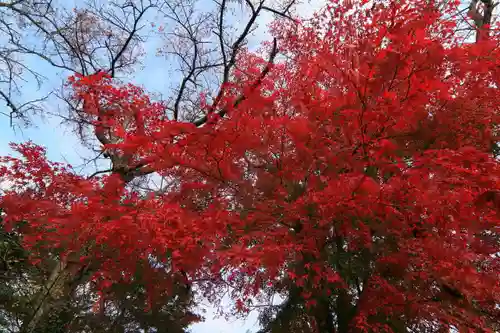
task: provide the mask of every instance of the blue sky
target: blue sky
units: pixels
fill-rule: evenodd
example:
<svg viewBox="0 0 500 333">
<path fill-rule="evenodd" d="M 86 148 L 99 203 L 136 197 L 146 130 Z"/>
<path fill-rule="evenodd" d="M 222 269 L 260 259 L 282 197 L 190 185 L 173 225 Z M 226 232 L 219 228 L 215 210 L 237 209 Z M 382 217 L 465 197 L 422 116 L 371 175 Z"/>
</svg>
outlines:
<svg viewBox="0 0 500 333">
<path fill-rule="evenodd" d="M 67 126 L 61 125 L 59 119 L 47 116 L 43 118 L 33 117 L 34 126 L 27 128 L 11 128 L 7 117 L 0 118 L 0 155 L 10 154 L 9 142 L 24 142 L 30 140 L 47 148 L 48 158 L 53 161 L 67 162 L 76 167 L 82 163 L 82 156 L 93 156 L 80 143 L 78 139 Z M 156 56 L 156 50 L 162 43 L 158 38 L 150 38 L 145 45 L 146 54 L 143 64 L 144 66 L 135 72 L 131 81 L 136 84 L 145 86 L 146 90 L 155 93 L 167 92 L 171 84 L 179 80 L 171 70 L 173 65 L 161 57 Z M 246 321 L 240 320 L 227 321 L 223 318 L 214 318 L 215 314 L 212 308 L 205 306 L 206 314 L 206 321 L 192 326 L 192 333 L 244 333 L 248 330 L 253 332 L 258 329 L 256 313 L 251 314 Z M 47 95 L 61 84 L 61 73 L 46 63 L 36 58 L 26 58 L 24 60 L 27 66 L 35 69 L 46 76 L 48 80 L 39 88 L 30 80 L 22 86 L 22 96 L 28 96 L 29 100 Z M 258 46 L 260 42 L 269 38 L 265 26 L 272 20 L 272 15 L 267 15 L 261 19 L 259 28 L 249 42 L 249 47 Z M 302 16 L 308 17 L 325 2 L 325 0 L 305 0 L 296 11 Z M 45 106 L 49 113 L 57 113 L 59 108 L 64 107 L 54 98 L 50 98 Z M 62 5 L 69 8 L 74 7 L 75 1 L 71 0 L 62 0 Z M 0 105 L 0 112 L 10 112 L 5 105 Z M 239 24 L 237 18 L 233 24 Z"/>
</svg>

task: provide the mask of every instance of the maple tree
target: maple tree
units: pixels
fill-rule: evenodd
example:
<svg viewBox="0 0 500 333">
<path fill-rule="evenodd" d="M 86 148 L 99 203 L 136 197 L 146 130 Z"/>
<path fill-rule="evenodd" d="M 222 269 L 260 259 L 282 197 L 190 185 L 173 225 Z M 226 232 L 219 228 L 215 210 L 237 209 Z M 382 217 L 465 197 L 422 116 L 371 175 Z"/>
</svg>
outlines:
<svg viewBox="0 0 500 333">
<path fill-rule="evenodd" d="M 104 296 L 118 283 L 134 283 L 134 275 L 140 271 L 152 305 L 155 297 L 172 295 L 193 284 L 214 297 L 229 284 L 239 313 L 261 307 L 262 332 L 445 332 L 455 329 L 461 332 L 496 331 L 500 320 L 500 214 L 500 164 L 497 159 L 500 65 L 499 33 L 490 18 L 477 28 L 479 37 L 474 44 L 456 27 L 459 2 L 403 1 L 332 2 L 307 25 L 282 20 L 271 26 L 275 39 L 267 45 L 269 59 L 240 51 L 235 70 L 214 99 L 199 103 L 206 115 L 191 122 L 165 117 L 166 104 L 154 102 L 138 87 L 118 83 L 106 72 L 70 78 L 75 100 L 82 101 L 85 116 L 112 162 L 112 168 L 89 178 L 77 175 L 67 166 L 46 160 L 43 149 L 32 143 L 12 146 L 23 158 L 4 157 L 0 175 L 10 182 L 10 189 L 0 198 L 7 225 L 28 220 L 22 243 L 36 255 L 39 248 L 59 251 L 63 263 L 77 270 L 91 266 L 93 286 Z M 134 178 L 156 172 L 174 184 L 168 192 L 143 194 L 127 185 Z M 266 304 L 277 293 L 284 297 L 281 305 Z M 196 316 L 187 313 L 185 321 L 197 320 Z"/>
<path fill-rule="evenodd" d="M 71 128 L 91 155 L 83 157 L 82 165 L 73 165 L 77 169 L 110 162 L 116 170 L 126 161 L 101 150 L 101 143 L 116 140 L 105 133 L 96 137 L 91 125 L 92 121 L 83 109 L 79 99 L 72 98 L 73 92 L 64 85 L 58 90 L 52 84 L 56 81 L 66 80 L 69 74 L 88 75 L 102 70 L 111 76 L 128 80 L 147 57 L 146 68 L 141 66 L 141 75 L 148 71 L 149 57 L 156 57 L 156 67 L 161 61 L 170 81 L 166 91 L 162 91 L 165 116 L 191 121 L 202 114 L 199 92 L 204 91 L 206 97 L 219 92 L 218 82 L 225 83 L 234 70 L 236 57 L 248 43 L 252 43 L 252 34 L 267 14 L 289 20 L 296 6 L 296 0 L 247 2 L 192 0 L 79 1 L 74 4 L 45 1 L 16 0 L 0 2 L 0 36 L 5 42 L 0 52 L 1 70 L 0 98 L 6 102 L 0 113 L 7 116 L 11 126 L 30 125 L 36 115 L 41 114 L 52 120 L 60 119 Z M 75 270 L 78 254 L 71 259 L 61 259 L 59 251 L 45 251 L 43 268 L 23 266 L 16 274 L 8 274 L 13 293 L 26 295 L 21 303 L 27 305 L 4 316 L 18 319 L 3 321 L 0 327 L 11 330 L 30 330 L 56 332 L 55 327 L 45 327 L 52 317 L 59 317 L 57 326 L 63 327 L 71 322 L 73 316 L 92 326 L 92 332 L 98 327 L 104 330 L 108 324 L 105 320 L 112 320 L 114 329 L 119 330 L 122 326 L 133 327 L 128 318 L 136 325 L 139 318 L 131 313 L 129 301 L 138 293 L 133 290 L 117 295 L 127 297 L 128 301 L 113 299 L 114 295 L 108 295 L 95 320 L 86 315 L 97 290 L 87 288 L 89 278 L 94 272 L 93 264 Z M 128 187 L 151 190 L 152 186 L 147 173 L 128 174 Z M 33 91 L 26 92 L 26 82 L 28 86 L 35 84 L 51 92 L 46 96 L 36 97 Z M 166 307 L 169 313 L 185 313 L 191 302 L 173 302 L 177 309 Z M 26 292 L 26 284 L 13 282 L 10 275 L 22 280 L 29 274 L 30 292 Z M 145 54 L 144 49 L 150 50 L 157 48 L 157 55 Z M 170 301 L 178 296 L 172 295 L 157 302 Z M 39 61 L 41 66 L 30 66 L 32 60 Z M 150 321 L 150 329 L 160 329 Z M 236 16 L 240 27 L 234 27 Z M 31 269 L 42 274 L 31 275 Z M 161 179 L 160 186 L 167 184 Z M 179 299 L 186 299 L 183 293 Z"/>
</svg>

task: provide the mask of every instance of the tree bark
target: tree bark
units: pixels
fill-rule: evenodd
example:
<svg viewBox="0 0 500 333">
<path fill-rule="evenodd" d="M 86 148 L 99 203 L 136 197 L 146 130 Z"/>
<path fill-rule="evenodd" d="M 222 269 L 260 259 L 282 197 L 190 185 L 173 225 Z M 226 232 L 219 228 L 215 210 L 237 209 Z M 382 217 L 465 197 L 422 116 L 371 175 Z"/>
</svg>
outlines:
<svg viewBox="0 0 500 333">
<path fill-rule="evenodd" d="M 56 332 L 54 327 L 49 324 L 57 317 L 58 327 L 65 327 L 69 325 L 72 318 L 67 317 L 72 297 L 77 287 L 87 279 L 92 271 L 89 263 L 83 266 L 79 259 L 79 253 L 71 253 L 65 260 L 58 260 L 47 281 L 40 292 L 33 301 L 33 312 L 23 323 L 21 329 L 21 333 L 51 333 L 66 332 L 65 328 Z M 125 168 L 122 160 L 118 158 L 112 161 L 114 165 L 119 164 L 119 168 L 113 167 L 113 173 L 119 175 L 126 185 L 135 178 L 142 175 L 141 170 Z"/>
<path fill-rule="evenodd" d="M 83 266 L 77 261 L 73 261 L 68 258 L 57 262 L 50 275 L 47 281 L 32 302 L 32 306 L 33 310 L 31 314 L 23 323 L 21 330 L 22 333 L 48 333 L 65 332 L 65 326 L 71 321 L 68 312 L 71 299 L 77 286 L 81 284 L 85 279 L 88 266 Z"/>
<path fill-rule="evenodd" d="M 334 319 L 333 317 L 332 310 L 330 307 L 329 297 L 323 296 L 318 299 L 318 304 L 316 307 L 314 316 L 319 333 L 335 333 Z"/>
</svg>

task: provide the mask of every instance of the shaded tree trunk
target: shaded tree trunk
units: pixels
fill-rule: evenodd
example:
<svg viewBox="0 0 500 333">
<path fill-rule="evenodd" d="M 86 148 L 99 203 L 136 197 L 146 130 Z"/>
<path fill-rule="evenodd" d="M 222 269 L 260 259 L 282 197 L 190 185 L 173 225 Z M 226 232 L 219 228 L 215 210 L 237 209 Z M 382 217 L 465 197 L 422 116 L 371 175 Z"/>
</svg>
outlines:
<svg viewBox="0 0 500 333">
<path fill-rule="evenodd" d="M 23 323 L 21 330 L 22 333 L 47 333 L 66 332 L 66 326 L 72 321 L 72 315 L 70 309 L 71 299 L 77 286 L 84 282 L 88 275 L 88 266 L 82 266 L 78 261 L 74 261 L 68 259 L 66 260 L 57 262 L 45 284 L 32 302 L 32 312 L 28 318 Z"/>
<path fill-rule="evenodd" d="M 329 297 L 323 296 L 318 299 L 318 304 L 314 315 L 316 323 L 318 329 L 318 333 L 334 333 L 335 331 L 334 320 L 331 307 L 330 306 Z"/>
</svg>

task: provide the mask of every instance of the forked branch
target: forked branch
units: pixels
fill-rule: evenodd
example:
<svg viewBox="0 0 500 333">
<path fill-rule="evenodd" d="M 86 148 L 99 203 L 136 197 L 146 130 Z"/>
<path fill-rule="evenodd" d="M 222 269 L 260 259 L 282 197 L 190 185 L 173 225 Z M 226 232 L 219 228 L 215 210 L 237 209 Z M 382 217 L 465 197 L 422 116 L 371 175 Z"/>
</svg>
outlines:
<svg viewBox="0 0 500 333">
<path fill-rule="evenodd" d="M 269 72 L 271 68 L 274 63 L 275 58 L 278 52 L 277 41 L 274 37 L 272 49 L 265 67 L 255 82 L 251 86 L 250 92 L 252 92 L 260 86 L 263 80 Z M 208 119 L 208 115 L 206 115 L 194 121 L 193 124 L 198 127 L 206 123 Z M 234 101 L 233 105 L 234 109 L 236 107 L 248 97 L 242 94 Z M 221 111 L 217 113 L 219 117 L 223 117 L 228 113 L 228 108 L 226 107 L 221 110 Z"/>
</svg>

